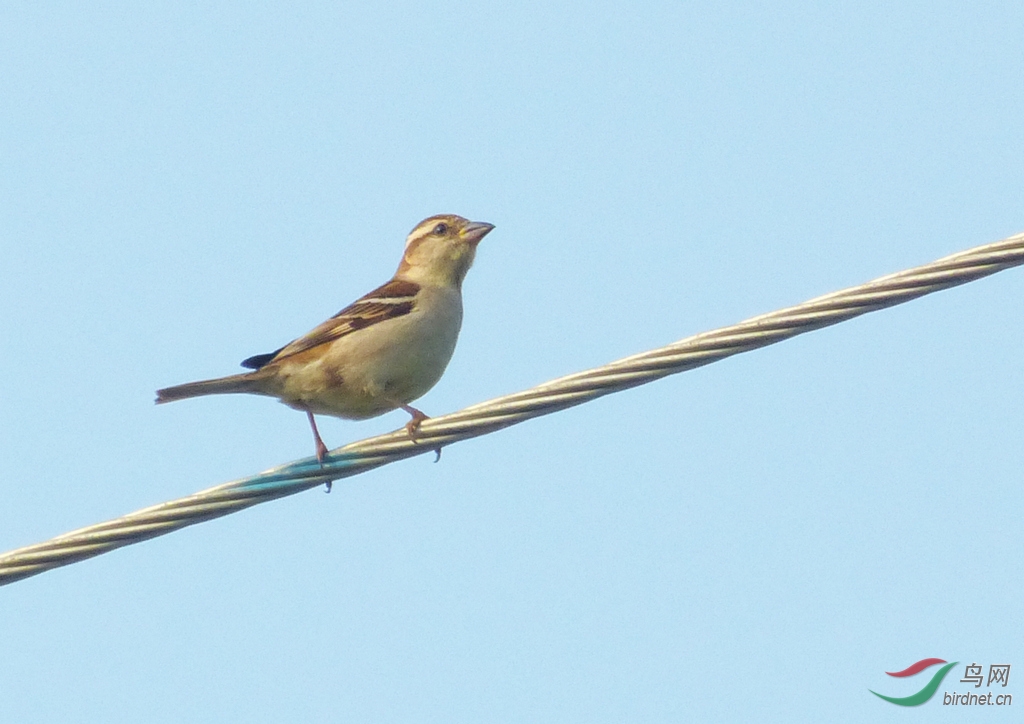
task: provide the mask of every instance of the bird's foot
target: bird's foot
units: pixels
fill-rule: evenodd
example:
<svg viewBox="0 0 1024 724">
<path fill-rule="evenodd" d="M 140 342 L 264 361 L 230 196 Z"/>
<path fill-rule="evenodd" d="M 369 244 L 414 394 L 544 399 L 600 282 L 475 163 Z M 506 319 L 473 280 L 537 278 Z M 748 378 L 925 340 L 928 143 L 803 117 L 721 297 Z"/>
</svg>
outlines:
<svg viewBox="0 0 1024 724">
<path fill-rule="evenodd" d="M 423 421 L 429 419 L 427 415 L 421 411 L 408 405 L 402 405 L 401 408 L 411 415 L 412 419 L 405 425 L 405 429 L 410 437 L 414 439 L 417 437 L 420 427 Z"/>
<path fill-rule="evenodd" d="M 320 440 L 316 440 L 316 457 L 322 468 L 324 463 L 324 462 L 329 451 L 325 444 Z"/>
<path fill-rule="evenodd" d="M 426 414 L 419 410 L 408 405 L 401 405 L 401 408 L 411 415 L 412 419 L 405 425 L 405 429 L 410 438 L 415 442 L 416 441 L 421 423 L 425 420 L 430 419 Z M 436 456 L 434 462 L 439 462 L 441 455 L 441 446 L 434 449 Z"/>
</svg>

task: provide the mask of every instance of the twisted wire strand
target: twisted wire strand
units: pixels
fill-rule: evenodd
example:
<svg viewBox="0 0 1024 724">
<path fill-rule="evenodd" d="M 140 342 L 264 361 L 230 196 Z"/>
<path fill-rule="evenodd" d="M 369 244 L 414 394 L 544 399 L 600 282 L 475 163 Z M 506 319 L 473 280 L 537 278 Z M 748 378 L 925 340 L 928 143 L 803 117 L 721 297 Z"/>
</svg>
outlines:
<svg viewBox="0 0 1024 724">
<path fill-rule="evenodd" d="M 1024 232 L 1001 241 L 960 252 L 920 266 L 719 329 L 703 333 L 593 369 L 565 376 L 520 392 L 479 403 L 450 414 L 424 420 L 415 441 L 402 430 L 354 442 L 331 452 L 322 466 L 313 458 L 303 459 L 106 522 L 69 532 L 44 542 L 0 554 L 0 586 L 27 577 L 272 500 L 367 471 L 380 466 L 498 430 L 528 420 L 761 347 L 1001 271 L 1024 263 Z"/>
</svg>

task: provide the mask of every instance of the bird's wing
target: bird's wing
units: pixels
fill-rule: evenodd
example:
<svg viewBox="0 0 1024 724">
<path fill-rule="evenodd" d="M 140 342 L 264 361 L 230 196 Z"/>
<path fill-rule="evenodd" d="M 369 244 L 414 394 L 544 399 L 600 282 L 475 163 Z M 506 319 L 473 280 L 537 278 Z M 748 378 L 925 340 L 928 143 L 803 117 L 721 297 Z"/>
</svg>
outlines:
<svg viewBox="0 0 1024 724">
<path fill-rule="evenodd" d="M 242 366 L 252 369 L 259 369 L 268 364 L 297 354 L 381 322 L 408 314 L 414 309 L 416 295 L 420 288 L 417 283 L 393 279 L 362 297 L 303 336 L 274 352 L 251 357 L 242 362 Z"/>
</svg>

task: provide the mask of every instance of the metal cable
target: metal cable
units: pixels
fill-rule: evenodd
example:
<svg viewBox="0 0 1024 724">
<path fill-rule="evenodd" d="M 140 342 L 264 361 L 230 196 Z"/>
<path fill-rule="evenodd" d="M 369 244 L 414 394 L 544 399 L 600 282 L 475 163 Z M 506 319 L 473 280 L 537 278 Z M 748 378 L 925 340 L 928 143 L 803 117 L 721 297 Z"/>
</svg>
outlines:
<svg viewBox="0 0 1024 724">
<path fill-rule="evenodd" d="M 1024 233 L 1005 240 L 961 252 L 936 261 L 729 326 L 701 334 L 594 369 L 566 376 L 524 391 L 470 406 L 460 411 L 424 421 L 414 441 L 403 430 L 358 441 L 333 451 L 321 467 L 313 457 L 296 461 L 253 476 L 225 484 L 0 555 L 0 586 L 5 584 L 242 509 L 360 473 L 385 464 L 424 453 L 667 376 L 771 344 L 936 291 L 962 284 L 1024 263 Z"/>
</svg>

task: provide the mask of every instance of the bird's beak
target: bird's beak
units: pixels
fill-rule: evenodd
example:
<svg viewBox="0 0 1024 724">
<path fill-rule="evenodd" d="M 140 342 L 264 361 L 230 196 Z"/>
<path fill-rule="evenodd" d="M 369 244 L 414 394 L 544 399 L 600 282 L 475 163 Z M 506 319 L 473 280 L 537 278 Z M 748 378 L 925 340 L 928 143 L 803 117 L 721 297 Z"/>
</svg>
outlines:
<svg viewBox="0 0 1024 724">
<path fill-rule="evenodd" d="M 471 222 L 464 227 L 460 233 L 461 239 L 474 246 L 479 243 L 481 239 L 493 229 L 495 225 L 484 222 Z"/>
</svg>

